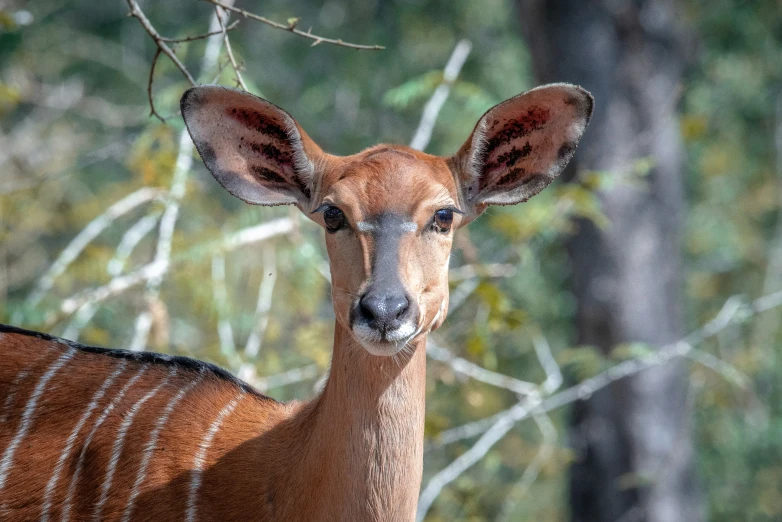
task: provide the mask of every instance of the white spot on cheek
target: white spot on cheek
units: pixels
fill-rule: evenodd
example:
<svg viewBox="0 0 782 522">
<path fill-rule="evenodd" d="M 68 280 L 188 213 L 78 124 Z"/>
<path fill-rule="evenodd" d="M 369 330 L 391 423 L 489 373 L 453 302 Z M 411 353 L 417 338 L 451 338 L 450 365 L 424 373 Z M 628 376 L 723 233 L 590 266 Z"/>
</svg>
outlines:
<svg viewBox="0 0 782 522">
<path fill-rule="evenodd" d="M 405 232 L 416 232 L 418 229 L 418 225 L 414 222 L 404 222 L 400 224 L 400 229 Z"/>
<path fill-rule="evenodd" d="M 361 221 L 356 223 L 356 225 L 357 229 L 361 232 L 371 232 L 376 230 L 377 229 L 376 225 L 363 221 Z"/>
</svg>

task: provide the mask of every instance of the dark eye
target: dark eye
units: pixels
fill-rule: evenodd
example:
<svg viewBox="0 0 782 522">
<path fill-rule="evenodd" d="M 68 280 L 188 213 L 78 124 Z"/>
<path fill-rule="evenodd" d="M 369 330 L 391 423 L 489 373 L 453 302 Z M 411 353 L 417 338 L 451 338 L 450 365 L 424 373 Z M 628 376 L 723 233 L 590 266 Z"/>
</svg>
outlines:
<svg viewBox="0 0 782 522">
<path fill-rule="evenodd" d="M 434 225 L 437 230 L 443 233 L 447 233 L 450 229 L 452 224 L 453 218 L 453 211 L 449 209 L 442 209 L 435 212 L 434 219 Z"/>
<path fill-rule="evenodd" d="M 341 228 L 345 223 L 345 215 L 338 207 L 330 206 L 326 208 L 323 214 L 326 227 L 329 232 L 335 232 Z"/>
</svg>

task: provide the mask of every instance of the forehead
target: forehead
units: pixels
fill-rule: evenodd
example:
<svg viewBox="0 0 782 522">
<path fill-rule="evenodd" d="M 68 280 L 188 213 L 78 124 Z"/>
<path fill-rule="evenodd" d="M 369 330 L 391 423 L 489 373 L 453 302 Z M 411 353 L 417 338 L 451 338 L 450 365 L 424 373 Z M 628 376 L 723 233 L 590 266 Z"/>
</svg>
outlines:
<svg viewBox="0 0 782 522">
<path fill-rule="evenodd" d="M 332 198 L 335 203 L 360 208 L 366 216 L 387 212 L 393 212 L 399 214 L 412 214 L 421 206 L 441 204 L 457 204 L 457 188 L 454 178 L 443 159 L 399 146 L 378 146 L 358 154 L 341 159 L 339 168 L 334 169 L 323 179 L 322 196 Z"/>
</svg>

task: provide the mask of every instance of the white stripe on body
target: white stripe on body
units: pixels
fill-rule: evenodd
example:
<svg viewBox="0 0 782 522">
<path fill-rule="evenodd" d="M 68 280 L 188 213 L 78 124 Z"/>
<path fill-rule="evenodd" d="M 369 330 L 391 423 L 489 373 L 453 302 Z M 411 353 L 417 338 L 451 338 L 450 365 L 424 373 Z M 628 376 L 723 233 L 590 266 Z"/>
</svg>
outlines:
<svg viewBox="0 0 782 522">
<path fill-rule="evenodd" d="M 32 424 L 33 418 L 38 402 L 48 383 L 58 370 L 60 370 L 76 353 L 76 349 L 70 347 L 52 363 L 44 374 L 40 379 L 29 399 L 22 415 L 20 425 L 15 436 L 5 451 L 0 462 L 0 492 L 3 489 L 10 470 L 13 465 L 14 454 L 24 438 L 26 437 Z"/>
<path fill-rule="evenodd" d="M 100 497 L 94 508 L 93 521 L 98 522 L 102 521 L 102 511 L 105 504 L 107 502 L 117 464 L 121 455 L 125 438 L 136 416 L 144 404 L 158 393 L 163 386 L 168 383 L 169 379 L 176 374 L 176 367 L 170 369 L 167 377 L 159 384 L 154 388 L 148 392 L 134 404 L 126 415 L 117 432 L 117 438 L 114 443 L 111 457 L 109 462 L 104 480 Z"/>
<path fill-rule="evenodd" d="M 187 522 L 195 522 L 197 511 L 196 501 L 201 482 L 203 469 L 208 451 L 216 434 L 227 416 L 231 414 L 245 394 L 243 390 L 240 394 L 235 397 L 220 411 L 203 438 L 199 446 L 198 452 L 195 456 L 191 478 L 185 518 Z"/>
<path fill-rule="evenodd" d="M 134 508 L 134 504 L 136 499 L 140 493 L 141 486 L 146 476 L 146 471 L 156 447 L 159 436 L 166 424 L 175 407 L 184 397 L 187 393 L 202 381 L 204 375 L 201 375 L 178 392 L 169 403 L 158 420 L 158 421 L 145 446 L 141 463 L 133 486 L 121 520 L 125 522 L 129 521 Z"/>
<path fill-rule="evenodd" d="M 86 410 L 75 426 L 67 439 L 65 446 L 57 462 L 53 473 L 46 487 L 43 502 L 41 522 L 48 522 L 54 491 L 65 463 L 76 441 L 77 437 L 84 425 L 105 395 L 108 389 L 125 369 L 127 365 L 127 361 L 122 361 L 94 395 Z"/>
<path fill-rule="evenodd" d="M 144 365 L 123 387 L 110 404 L 106 407 L 101 415 L 97 420 L 91 431 L 87 437 L 82 447 L 74 473 L 71 479 L 65 500 L 63 504 L 63 509 L 61 518 L 61 522 L 69 522 L 71 510 L 71 505 L 81 471 L 86 455 L 89 446 L 98 429 L 123 398 L 132 385 L 140 379 L 148 369 L 148 365 Z"/>
</svg>

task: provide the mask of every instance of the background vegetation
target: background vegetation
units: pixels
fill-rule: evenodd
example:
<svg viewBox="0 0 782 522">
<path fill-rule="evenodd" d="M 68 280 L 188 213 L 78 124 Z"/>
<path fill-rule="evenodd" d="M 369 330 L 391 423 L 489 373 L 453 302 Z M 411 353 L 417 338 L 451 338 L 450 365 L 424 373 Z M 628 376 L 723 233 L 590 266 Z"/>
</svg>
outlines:
<svg viewBox="0 0 782 522">
<path fill-rule="evenodd" d="M 0 3 L 0 320 L 100 345 L 151 349 L 210 360 L 236 371 L 280 400 L 310 397 L 328 369 L 333 318 L 321 231 L 291 209 L 249 207 L 223 192 L 183 141 L 177 102 L 188 83 L 165 56 L 158 59 L 153 98 L 166 123 L 149 116 L 147 81 L 156 45 L 121 1 L 30 2 Z M 689 397 L 694 410 L 695 461 L 709 521 L 780 520 L 782 513 L 782 376 L 779 310 L 752 313 L 777 301 L 750 302 L 782 289 L 782 9 L 773 0 L 683 0 L 679 17 L 689 35 L 686 72 L 677 109 L 687 156 L 685 183 L 688 206 L 683 238 L 686 323 L 694 331 L 722 310 L 726 321 L 690 354 L 702 363 L 689 366 Z M 455 471 L 428 511 L 427 520 L 567 520 L 567 468 L 574 457 L 567 440 L 567 406 L 517 423 L 466 470 L 448 466 L 480 442 L 492 422 L 459 428 L 519 405 L 522 382 L 547 383 L 535 389 L 545 397 L 621 364 L 651 355 L 644 345 L 621 346 L 609 357 L 587 346 L 576 346 L 571 272 L 564 246 L 578 216 L 608 228 L 596 194 L 622 183 L 642 184 L 655 158 L 638 157 L 629 172 L 579 172 L 580 184 L 557 184 L 523 206 L 492 209 L 459 236 L 452 264 L 452 313 L 436 336 L 429 368 L 424 488 L 446 468 Z M 408 143 L 459 39 L 469 39 L 473 48 L 437 120 L 428 152 L 449 156 L 461 145 L 482 113 L 492 105 L 535 85 L 515 5 L 506 0 L 402 1 L 330 0 L 324 3 L 272 0 L 259 4 L 241 2 L 239 6 L 304 30 L 352 42 L 384 45 L 385 51 L 360 51 L 311 41 L 245 19 L 228 34 L 249 90 L 287 109 L 326 151 L 346 155 L 379 142 Z M 141 4 L 159 33 L 172 38 L 206 33 L 214 8 L 197 0 L 171 0 Z M 175 45 L 177 55 L 201 81 L 235 85 L 235 75 L 219 36 L 219 53 L 210 64 L 205 38 Z M 266 241 L 229 242 L 239 232 L 272 234 Z M 176 218 L 168 258 L 166 221 Z M 113 281 L 136 283 L 124 288 L 104 286 Z M 628 486 L 644 478 L 627 477 Z"/>
</svg>

